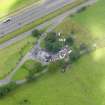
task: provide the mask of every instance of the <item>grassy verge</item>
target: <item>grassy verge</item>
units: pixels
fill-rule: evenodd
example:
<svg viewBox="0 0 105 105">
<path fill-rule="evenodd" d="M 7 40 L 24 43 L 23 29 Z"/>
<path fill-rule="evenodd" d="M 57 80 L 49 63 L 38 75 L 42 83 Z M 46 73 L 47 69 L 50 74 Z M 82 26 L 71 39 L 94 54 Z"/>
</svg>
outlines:
<svg viewBox="0 0 105 105">
<path fill-rule="evenodd" d="M 84 0 L 77 0 L 77 1 L 71 4 L 67 5 L 64 7 L 60 9 L 55 11 L 55 12 L 48 14 L 48 15 L 41 18 L 37 20 L 30 24 L 28 24 L 21 28 L 15 31 L 8 34 L 1 38 L 0 39 L 0 44 L 8 40 L 21 34 L 22 33 L 23 33 L 30 30 L 31 29 L 38 25 L 42 24 L 42 23 L 51 19 L 57 16 L 58 15 L 59 15 L 64 12 L 80 4 L 84 2 Z"/>
</svg>

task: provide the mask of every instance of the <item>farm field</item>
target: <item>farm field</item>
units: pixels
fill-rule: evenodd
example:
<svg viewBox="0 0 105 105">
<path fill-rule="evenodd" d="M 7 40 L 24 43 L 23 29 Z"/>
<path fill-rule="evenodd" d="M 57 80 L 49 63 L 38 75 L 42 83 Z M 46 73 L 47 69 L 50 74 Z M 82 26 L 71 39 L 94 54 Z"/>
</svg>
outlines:
<svg viewBox="0 0 105 105">
<path fill-rule="evenodd" d="M 1 18 L 6 15 L 10 14 L 10 13 L 18 10 L 27 6 L 28 5 L 30 5 L 36 2 L 41 1 L 39 0 L 0 0 L 0 18 Z"/>
</svg>

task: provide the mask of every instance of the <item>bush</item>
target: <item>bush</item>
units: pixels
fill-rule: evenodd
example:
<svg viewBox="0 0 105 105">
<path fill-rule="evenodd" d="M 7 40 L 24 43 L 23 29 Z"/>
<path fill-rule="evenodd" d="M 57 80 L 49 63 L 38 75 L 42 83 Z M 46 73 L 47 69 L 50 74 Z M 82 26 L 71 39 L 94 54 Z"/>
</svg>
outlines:
<svg viewBox="0 0 105 105">
<path fill-rule="evenodd" d="M 38 30 L 36 29 L 32 31 L 32 36 L 35 37 L 40 37 L 42 33 Z"/>
<path fill-rule="evenodd" d="M 51 32 L 49 33 L 48 33 L 47 37 L 45 39 L 45 47 L 47 51 L 55 53 L 59 51 L 62 47 L 62 45 L 59 41 L 57 36 L 55 32 Z"/>
<path fill-rule="evenodd" d="M 70 35 L 68 38 L 67 36 L 66 43 L 66 44 L 72 46 L 74 44 L 74 40 Z"/>
<path fill-rule="evenodd" d="M 65 71 L 69 64 L 69 62 L 64 60 L 60 60 L 58 61 L 60 69 L 62 72 L 66 72 Z"/>
<path fill-rule="evenodd" d="M 76 12 L 79 13 L 85 10 L 86 10 L 87 7 L 83 7 Z"/>
<path fill-rule="evenodd" d="M 28 69 L 29 72 L 27 78 L 29 80 L 33 80 L 34 79 L 34 75 L 37 73 L 39 73 L 43 70 L 45 69 L 45 65 L 44 67 L 41 63 L 32 61 L 31 63 L 24 66 L 27 70 Z"/>
<path fill-rule="evenodd" d="M 85 50 L 89 47 L 84 43 L 83 42 L 80 46 L 80 52 L 81 50 Z"/>
<path fill-rule="evenodd" d="M 60 69 L 59 62 L 57 61 L 55 62 L 51 62 L 48 66 L 48 68 L 49 72 L 54 73 Z"/>
<path fill-rule="evenodd" d="M 15 89 L 17 85 L 16 84 L 15 82 L 12 82 L 4 86 L 0 87 L 0 96 L 1 98 L 5 96 L 10 92 Z"/>
<path fill-rule="evenodd" d="M 73 50 L 69 56 L 70 62 L 71 63 L 72 63 L 77 60 L 78 60 L 80 56 L 80 52 L 77 48 L 77 50 Z"/>
<path fill-rule="evenodd" d="M 58 60 L 60 61 L 53 62 L 48 65 L 48 70 L 52 73 L 53 73 L 59 70 L 64 71 L 65 71 L 66 67 L 67 69 L 68 63 L 63 60 Z"/>
</svg>

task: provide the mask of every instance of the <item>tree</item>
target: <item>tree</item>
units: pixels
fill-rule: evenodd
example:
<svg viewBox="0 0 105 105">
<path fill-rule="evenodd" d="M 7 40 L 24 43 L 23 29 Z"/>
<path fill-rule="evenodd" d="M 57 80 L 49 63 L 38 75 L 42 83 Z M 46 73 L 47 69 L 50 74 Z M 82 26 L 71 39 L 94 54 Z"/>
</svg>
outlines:
<svg viewBox="0 0 105 105">
<path fill-rule="evenodd" d="M 46 41 L 53 42 L 58 39 L 57 38 L 57 37 L 55 32 L 49 32 L 46 38 L 45 39 Z"/>
<path fill-rule="evenodd" d="M 59 43 L 58 37 L 55 32 L 52 32 L 48 33 L 47 37 L 45 39 L 45 48 L 50 52 L 56 53 L 57 52 L 62 48 L 62 45 L 60 41 Z"/>
<path fill-rule="evenodd" d="M 71 63 L 72 63 L 77 60 L 80 56 L 80 53 L 78 49 L 77 50 L 73 50 L 69 56 L 70 62 Z"/>
<path fill-rule="evenodd" d="M 74 42 L 74 40 L 70 35 L 68 38 L 67 36 L 66 43 L 66 44 L 72 46 Z"/>
<path fill-rule="evenodd" d="M 61 71 L 64 72 L 65 72 L 66 69 L 69 64 L 67 64 L 69 63 L 64 60 L 59 60 L 58 63 Z"/>
<path fill-rule="evenodd" d="M 53 62 L 48 65 L 48 68 L 49 72 L 54 73 L 58 70 L 59 70 L 59 66 L 58 61 L 54 62 Z"/>
<path fill-rule="evenodd" d="M 31 66 L 30 64 L 31 68 L 29 66 L 29 72 L 27 78 L 29 80 L 33 80 L 34 79 L 34 75 L 37 73 L 41 72 L 44 68 L 44 67 L 41 63 L 37 62 L 34 62 Z"/>
<path fill-rule="evenodd" d="M 85 10 L 86 10 L 87 7 L 83 7 L 76 12 L 79 13 Z"/>
<path fill-rule="evenodd" d="M 88 48 L 88 46 L 84 43 L 83 42 L 80 46 L 80 51 L 83 50 L 87 50 Z"/>
<path fill-rule="evenodd" d="M 40 37 L 42 33 L 38 30 L 36 29 L 32 31 L 32 36 L 35 37 Z"/>
<path fill-rule="evenodd" d="M 56 41 L 56 42 L 52 44 L 52 48 L 51 51 L 55 53 L 59 51 L 60 51 L 61 47 L 62 49 L 62 44 L 58 41 Z"/>
<path fill-rule="evenodd" d="M 12 82 L 4 86 L 0 87 L 0 96 L 1 98 L 5 96 L 10 92 L 15 89 L 17 85 L 16 84 L 15 82 Z"/>
</svg>

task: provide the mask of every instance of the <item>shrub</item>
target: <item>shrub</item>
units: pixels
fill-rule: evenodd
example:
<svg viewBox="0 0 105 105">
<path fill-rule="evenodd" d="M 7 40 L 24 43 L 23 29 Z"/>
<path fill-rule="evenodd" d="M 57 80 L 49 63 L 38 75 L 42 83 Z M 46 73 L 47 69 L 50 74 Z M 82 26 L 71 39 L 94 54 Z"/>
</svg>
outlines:
<svg viewBox="0 0 105 105">
<path fill-rule="evenodd" d="M 81 50 L 85 50 L 89 47 L 84 43 L 83 42 L 80 46 L 80 52 Z"/>
<path fill-rule="evenodd" d="M 1 98 L 5 96 L 10 92 L 15 89 L 17 85 L 16 84 L 15 82 L 12 82 L 4 86 L 0 87 L 0 96 Z"/>
<path fill-rule="evenodd" d="M 66 43 L 66 44 L 72 46 L 74 44 L 74 40 L 70 35 L 68 38 L 67 36 Z"/>
<path fill-rule="evenodd" d="M 32 61 L 31 63 L 24 66 L 27 70 L 28 69 L 29 72 L 27 78 L 28 80 L 32 80 L 36 78 L 33 76 L 37 73 L 39 73 L 43 70 L 45 69 L 45 65 L 44 67 L 41 63 Z"/>
<path fill-rule="evenodd" d="M 73 62 L 79 59 L 80 55 L 80 51 L 77 49 L 78 50 L 73 50 L 69 56 L 70 63 L 74 63 Z"/>
<path fill-rule="evenodd" d="M 36 29 L 32 31 L 32 36 L 35 37 L 40 37 L 42 33 L 38 30 Z"/>
<path fill-rule="evenodd" d="M 52 32 L 48 33 L 47 37 L 45 39 L 45 47 L 47 51 L 55 53 L 59 51 L 62 47 L 61 41 L 60 43 L 58 39 L 58 38 L 55 32 Z"/>
</svg>

